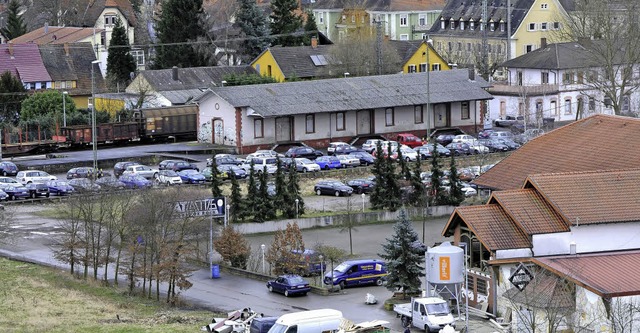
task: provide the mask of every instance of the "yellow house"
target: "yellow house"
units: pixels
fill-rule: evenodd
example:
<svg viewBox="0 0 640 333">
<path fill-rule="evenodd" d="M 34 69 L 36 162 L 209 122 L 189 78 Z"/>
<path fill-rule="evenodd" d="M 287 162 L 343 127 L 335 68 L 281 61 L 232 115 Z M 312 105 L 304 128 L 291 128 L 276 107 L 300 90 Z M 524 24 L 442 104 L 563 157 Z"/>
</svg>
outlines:
<svg viewBox="0 0 640 333">
<path fill-rule="evenodd" d="M 560 31 L 566 23 L 567 13 L 565 9 L 558 1 L 540 0 L 536 0 L 525 15 L 521 23 L 514 32 L 511 38 L 512 52 L 511 50 L 512 59 L 542 47 L 547 43 L 552 43 L 569 42 Z"/>
<path fill-rule="evenodd" d="M 409 43 L 413 46 L 409 51 L 403 62 L 402 71 L 404 73 L 410 73 L 423 72 L 427 71 L 427 63 L 430 71 L 450 70 L 451 67 L 434 48 L 425 41 L 420 41 L 419 43 L 403 41 L 399 41 L 395 43 Z"/>
<path fill-rule="evenodd" d="M 329 53 L 331 45 L 319 45 L 312 40 L 312 46 L 284 47 L 279 46 L 268 48 L 252 61 L 251 65 L 260 75 L 272 77 L 279 82 L 291 80 L 302 80 L 315 78 L 319 69 L 328 64 L 326 57 Z"/>
</svg>

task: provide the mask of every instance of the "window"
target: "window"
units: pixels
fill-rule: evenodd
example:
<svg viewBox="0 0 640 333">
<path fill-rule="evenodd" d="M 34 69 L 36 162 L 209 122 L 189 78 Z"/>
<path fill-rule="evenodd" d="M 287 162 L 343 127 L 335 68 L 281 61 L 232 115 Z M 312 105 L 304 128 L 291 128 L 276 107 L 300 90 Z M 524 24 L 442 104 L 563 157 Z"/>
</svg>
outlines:
<svg viewBox="0 0 640 333">
<path fill-rule="evenodd" d="M 419 17 L 419 24 L 420 26 L 424 26 L 427 25 L 426 20 L 426 15 L 424 14 L 420 14 Z"/>
<path fill-rule="evenodd" d="M 441 64 L 439 63 L 434 63 L 432 64 L 431 65 L 431 71 L 440 71 L 441 69 Z"/>
<path fill-rule="evenodd" d="M 541 5 L 541 9 L 548 9 L 548 4 L 546 3 L 542 3 Z"/>
<path fill-rule="evenodd" d="M 414 118 L 415 124 L 419 124 L 423 123 L 423 106 L 421 105 L 418 105 L 414 106 Z"/>
<path fill-rule="evenodd" d="M 623 97 L 622 95 L 622 103 L 621 110 L 626 113 L 629 112 L 630 108 L 630 99 L 628 95 L 624 95 Z"/>
<path fill-rule="evenodd" d="M 113 14 L 105 14 L 104 18 L 105 20 L 105 26 L 108 27 L 112 27 L 115 25 L 118 18 L 117 15 Z"/>
<path fill-rule="evenodd" d="M 557 115 L 558 113 L 557 106 L 557 102 L 554 100 L 553 99 L 550 103 L 550 109 L 552 113 L 552 114 Z"/>
<path fill-rule="evenodd" d="M 472 50 L 472 45 L 469 41 L 466 45 L 467 45 L 466 50 L 469 52 L 473 51 Z"/>
<path fill-rule="evenodd" d="M 272 76 L 272 67 L 271 65 L 267 65 L 267 76 Z"/>
<path fill-rule="evenodd" d="M 604 100 L 604 104 L 606 108 L 611 108 L 612 106 L 612 101 L 610 97 L 605 97 Z"/>
<path fill-rule="evenodd" d="M 354 23 L 355 23 L 355 15 L 352 15 L 351 18 L 351 22 Z"/>
<path fill-rule="evenodd" d="M 584 102 L 585 102 L 583 98 L 582 97 L 578 97 L 577 100 L 577 110 L 576 112 L 578 116 L 582 117 L 584 114 Z"/>
<path fill-rule="evenodd" d="M 388 126 L 394 126 L 394 109 L 392 108 L 388 108 L 386 109 L 385 110 L 385 125 Z"/>
<path fill-rule="evenodd" d="M 474 21 L 470 21 L 469 24 L 469 29 L 471 30 L 475 30 L 475 23 Z"/>
<path fill-rule="evenodd" d="M 484 31 L 485 27 L 484 28 L 484 24 L 481 20 L 480 25 L 480 31 Z"/>
<path fill-rule="evenodd" d="M 563 84 L 573 84 L 574 82 L 574 77 L 573 72 L 568 71 L 564 73 L 563 74 Z"/>
<path fill-rule="evenodd" d="M 454 19 L 451 19 L 450 24 L 450 29 L 453 30 L 455 29 L 455 21 L 452 20 Z"/>
<path fill-rule="evenodd" d="M 572 112 L 571 99 L 567 98 L 569 99 L 565 99 L 564 103 L 565 115 L 569 115 L 573 113 Z"/>
<path fill-rule="evenodd" d="M 460 24 L 460 30 L 464 30 L 465 28 L 465 26 L 464 21 L 460 21 L 459 26 Z"/>
<path fill-rule="evenodd" d="M 540 30 L 545 31 L 547 30 L 547 27 L 548 23 L 546 22 L 544 22 L 540 24 Z"/>
<path fill-rule="evenodd" d="M 451 52 L 453 51 L 453 44 L 452 42 L 448 42 L 448 51 Z"/>
<path fill-rule="evenodd" d="M 461 120 L 470 119 L 470 114 L 469 103 L 467 102 L 462 102 L 461 105 Z"/>
<path fill-rule="evenodd" d="M 408 41 L 409 39 L 409 35 L 407 34 L 401 34 L 400 36 L 400 40 L 403 41 Z"/>
<path fill-rule="evenodd" d="M 322 24 L 324 20 L 324 16 L 323 14 L 325 13 L 318 13 L 320 14 L 316 16 L 318 16 L 318 22 Z"/>
<path fill-rule="evenodd" d="M 420 66 L 419 68 L 420 72 L 426 72 L 426 63 L 423 63 L 418 66 Z"/>
<path fill-rule="evenodd" d="M 497 52 L 498 54 L 502 54 L 502 44 L 498 44 L 497 47 Z"/>
<path fill-rule="evenodd" d="M 580 71 L 578 72 L 577 73 L 577 83 L 579 84 L 583 84 L 584 82 L 584 72 Z"/>
<path fill-rule="evenodd" d="M 500 116 L 503 120 L 505 118 L 506 114 L 506 101 L 500 101 Z"/>
<path fill-rule="evenodd" d="M 490 31 L 495 31 L 495 24 L 494 22 L 490 22 Z"/>
<path fill-rule="evenodd" d="M 142 50 L 131 50 L 130 53 L 132 55 L 138 66 L 144 66 L 145 63 L 144 58 L 144 51 Z"/>
<path fill-rule="evenodd" d="M 596 100 L 594 96 L 589 96 L 588 99 L 588 104 L 589 110 L 590 112 L 594 112 L 596 107 Z"/>
<path fill-rule="evenodd" d="M 528 30 L 531 31 L 535 31 L 536 29 L 536 24 L 534 23 L 529 23 L 528 26 Z"/>
<path fill-rule="evenodd" d="M 561 25 L 560 26 L 560 22 L 553 22 L 553 29 L 555 30 L 559 30 Z"/>
<path fill-rule="evenodd" d="M 401 14 L 400 17 L 400 26 L 408 26 L 408 15 L 406 14 Z"/>
<path fill-rule="evenodd" d="M 408 65 L 408 67 L 407 72 L 410 73 L 415 73 L 416 71 L 416 66 L 414 65 Z"/>
<path fill-rule="evenodd" d="M 254 138 L 263 138 L 264 133 L 263 129 L 264 129 L 263 119 L 254 119 Z"/>
<path fill-rule="evenodd" d="M 422 33 L 421 39 L 426 40 L 428 39 L 428 35 L 426 33 Z"/>
<path fill-rule="evenodd" d="M 106 31 L 102 31 L 100 35 L 100 45 L 106 45 L 107 42 L 106 37 Z"/>
<path fill-rule="evenodd" d="M 503 32 L 505 31 L 505 24 L 506 23 L 502 22 L 500 24 L 500 31 Z"/>
<path fill-rule="evenodd" d="M 529 45 L 525 45 L 525 53 L 528 53 L 534 50 L 534 46 L 530 44 Z"/>
<path fill-rule="evenodd" d="M 522 86 L 523 84 L 523 72 L 519 71 L 516 73 L 517 77 L 517 84 L 518 86 Z"/>
<path fill-rule="evenodd" d="M 462 50 L 462 44 L 463 43 L 459 42 L 457 44 L 457 50 Z"/>
<path fill-rule="evenodd" d="M 542 72 L 541 75 L 541 83 L 544 84 L 548 84 L 549 82 L 549 72 Z"/>
<path fill-rule="evenodd" d="M 313 114 L 308 114 L 310 115 L 306 115 L 305 120 L 306 133 L 315 133 L 315 115 Z"/>
<path fill-rule="evenodd" d="M 445 21 L 443 20 L 441 20 L 441 29 L 445 29 Z"/>
<path fill-rule="evenodd" d="M 336 113 L 336 129 L 337 131 L 341 131 L 345 130 L 345 113 L 343 112 L 340 112 Z"/>
</svg>

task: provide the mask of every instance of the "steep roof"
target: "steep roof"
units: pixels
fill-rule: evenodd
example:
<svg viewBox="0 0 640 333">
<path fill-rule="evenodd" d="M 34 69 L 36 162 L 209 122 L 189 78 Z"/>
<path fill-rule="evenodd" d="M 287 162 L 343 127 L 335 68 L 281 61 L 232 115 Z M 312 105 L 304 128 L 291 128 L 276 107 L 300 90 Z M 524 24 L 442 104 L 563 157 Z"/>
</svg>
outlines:
<svg viewBox="0 0 640 333">
<path fill-rule="evenodd" d="M 362 8 L 368 11 L 393 12 L 416 11 L 423 11 L 442 10 L 446 0 L 365 0 L 358 3 L 355 3 L 344 0 L 319 0 L 314 4 L 312 4 L 312 8 L 317 9 L 329 9 Z"/>
<path fill-rule="evenodd" d="M 93 27 L 98 18 L 105 8 L 117 8 L 125 17 L 131 26 L 135 26 L 136 22 L 135 13 L 130 1 L 126 0 L 78 0 L 80 1 L 70 3 L 70 6 L 77 7 L 77 18 L 83 27 Z"/>
<path fill-rule="evenodd" d="M 92 62 L 97 59 L 90 43 L 73 43 L 71 44 L 56 44 L 42 45 L 38 46 L 43 63 L 52 80 L 57 81 L 76 81 L 77 85 L 75 89 L 69 91 L 73 94 L 86 93 L 91 93 L 91 70 Z M 92 65 L 96 66 L 94 69 L 94 84 L 95 92 L 100 92 L 106 86 L 97 63 Z"/>
<path fill-rule="evenodd" d="M 541 193 L 534 189 L 525 189 L 521 190 L 517 190 L 497 191 L 492 193 L 489 203 L 499 203 L 500 205 L 511 218 L 528 235 L 569 231 L 568 223 L 564 221 L 562 216 L 556 212 L 551 204 L 547 202 Z"/>
<path fill-rule="evenodd" d="M 139 73 L 151 86 L 154 90 L 159 92 L 163 91 L 184 90 L 206 88 L 220 84 L 223 80 L 224 76 L 230 74 L 256 74 L 255 70 L 251 66 L 246 65 L 242 66 L 225 66 L 203 67 L 179 68 L 175 68 L 178 80 L 173 79 L 174 69 L 146 70 Z"/>
<path fill-rule="evenodd" d="M 409 59 L 420 47 L 423 43 L 427 43 L 423 40 L 401 41 L 397 40 L 389 40 L 385 42 L 390 46 L 397 51 L 400 60 L 401 60 L 402 64 L 406 63 Z"/>
<path fill-rule="evenodd" d="M 472 20 L 478 24 L 482 19 L 482 7 L 483 1 L 475 0 L 448 0 L 438 19 L 436 20 L 431 28 L 430 32 L 434 34 L 452 36 L 472 36 L 481 37 L 483 33 L 478 26 L 473 30 L 466 29 L 462 30 L 458 29 L 456 24 L 456 29 L 450 29 L 449 22 L 452 18 L 455 22 Z M 507 18 L 507 5 L 506 1 L 487 1 L 487 22 L 505 22 L 505 28 L 503 32 L 498 26 L 494 31 L 486 30 L 487 38 L 507 38 L 506 26 Z M 511 3 L 511 34 L 512 36 L 520 25 L 536 0 L 513 0 Z M 441 19 L 446 22 L 445 28 L 441 29 Z"/>
<path fill-rule="evenodd" d="M 589 52 L 584 45 L 577 42 L 568 42 L 566 43 L 560 43 L 550 44 L 545 47 L 537 49 L 505 62 L 501 66 L 512 68 L 552 69 L 558 70 L 563 69 L 569 69 L 595 67 L 601 66 L 601 63 L 597 61 Z"/>
<path fill-rule="evenodd" d="M 0 74 L 9 71 L 23 82 L 47 82 L 51 81 L 51 77 L 47 71 L 44 65 L 37 45 L 33 44 L 12 44 L 0 44 Z"/>
<path fill-rule="evenodd" d="M 496 190 L 515 189 L 521 187 L 527 176 L 537 174 L 566 172 L 640 168 L 640 140 L 636 139 L 640 130 L 640 119 L 627 117 L 597 114 L 551 131 L 530 141 L 473 181 L 476 185 Z"/>
<path fill-rule="evenodd" d="M 491 99 L 493 97 L 482 88 L 488 86 L 487 82 L 476 76 L 474 81 L 469 80 L 467 69 L 430 72 L 430 101 L 427 97 L 426 77 L 428 73 L 399 74 L 331 79 L 228 87 L 216 87 L 211 89 L 213 93 L 220 96 L 235 107 L 249 107 L 258 115 L 265 117 L 310 113 L 319 113 L 402 106 L 463 101 Z"/>
<path fill-rule="evenodd" d="M 286 78 L 308 78 L 315 77 L 317 70 L 323 67 L 315 64 L 311 56 L 321 56 L 324 58 L 328 55 L 330 50 L 333 45 L 317 45 L 317 47 L 306 46 L 288 47 L 281 47 L 279 46 L 268 48 Z"/>
<path fill-rule="evenodd" d="M 58 27 L 54 26 L 52 27 L 42 27 L 27 33 L 12 40 L 15 43 L 33 43 L 41 45 L 46 44 L 59 44 L 79 42 L 91 36 L 95 33 L 97 42 L 100 42 L 100 34 L 104 29 L 83 28 L 75 27 Z"/>
</svg>

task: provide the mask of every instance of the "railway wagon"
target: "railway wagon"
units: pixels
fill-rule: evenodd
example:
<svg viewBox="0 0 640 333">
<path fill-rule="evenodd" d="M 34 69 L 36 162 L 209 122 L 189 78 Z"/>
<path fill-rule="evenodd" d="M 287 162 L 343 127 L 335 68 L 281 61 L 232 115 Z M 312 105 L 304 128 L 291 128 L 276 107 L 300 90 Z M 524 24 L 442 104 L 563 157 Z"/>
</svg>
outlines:
<svg viewBox="0 0 640 333">
<path fill-rule="evenodd" d="M 104 123 L 95 125 L 97 134 L 96 140 L 98 144 L 111 143 L 123 143 L 140 140 L 139 130 L 139 126 L 137 122 L 125 122 L 121 123 Z M 62 129 L 62 133 L 66 138 L 67 143 L 75 146 L 84 145 L 90 145 L 92 142 L 92 125 L 73 125 L 75 126 L 63 127 Z"/>
<path fill-rule="evenodd" d="M 184 106 L 177 106 L 154 108 L 139 109 L 134 111 L 134 119 L 141 124 L 140 134 L 143 139 L 154 140 L 173 138 L 195 138 L 197 135 L 198 109 L 198 105 L 186 105 Z"/>
</svg>

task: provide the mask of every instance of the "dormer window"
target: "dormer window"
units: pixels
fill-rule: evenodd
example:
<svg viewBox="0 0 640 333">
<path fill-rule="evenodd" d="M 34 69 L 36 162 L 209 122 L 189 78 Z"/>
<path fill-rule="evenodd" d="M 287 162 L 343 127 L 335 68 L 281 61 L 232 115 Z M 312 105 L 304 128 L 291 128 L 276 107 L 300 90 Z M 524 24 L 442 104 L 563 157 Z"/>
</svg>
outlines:
<svg viewBox="0 0 640 333">
<path fill-rule="evenodd" d="M 460 30 L 464 30 L 465 28 L 465 22 L 461 19 L 459 23 L 460 27 Z"/>
<path fill-rule="evenodd" d="M 495 24 L 494 22 L 490 22 L 489 26 L 490 30 L 491 31 L 495 31 Z"/>
<path fill-rule="evenodd" d="M 450 21 L 450 29 L 453 30 L 455 29 L 455 22 L 452 18 Z"/>
<path fill-rule="evenodd" d="M 104 18 L 105 20 L 105 27 L 111 27 L 115 26 L 118 16 L 115 14 L 105 14 Z"/>
<path fill-rule="evenodd" d="M 441 19 L 441 29 L 445 29 L 445 27 L 446 23 L 445 23 L 444 19 Z"/>
<path fill-rule="evenodd" d="M 480 24 L 480 31 L 484 31 L 485 28 L 484 23 L 481 19 Z"/>
<path fill-rule="evenodd" d="M 473 31 L 474 29 L 475 31 L 475 23 L 472 19 L 469 23 L 469 29 Z"/>
<path fill-rule="evenodd" d="M 505 31 L 505 24 L 504 22 L 500 22 L 500 31 L 503 32 Z"/>
</svg>

